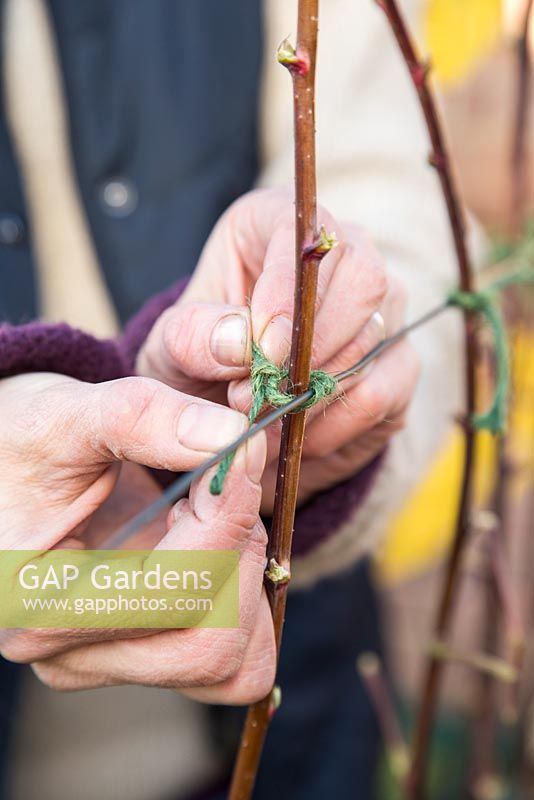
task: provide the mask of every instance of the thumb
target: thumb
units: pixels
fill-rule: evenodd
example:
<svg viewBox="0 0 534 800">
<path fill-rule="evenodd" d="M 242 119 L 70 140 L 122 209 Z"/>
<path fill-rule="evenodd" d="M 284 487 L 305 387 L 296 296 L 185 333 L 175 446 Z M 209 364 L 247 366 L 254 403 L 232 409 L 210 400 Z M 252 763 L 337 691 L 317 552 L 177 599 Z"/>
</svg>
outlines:
<svg viewBox="0 0 534 800">
<path fill-rule="evenodd" d="M 158 379 L 182 391 L 197 392 L 199 383 L 217 381 L 226 382 L 246 376 L 251 360 L 251 326 L 250 313 L 248 307 L 183 301 L 178 303 L 162 315 L 155 325 L 138 357 L 137 370 L 142 375 Z"/>
<path fill-rule="evenodd" d="M 245 431 L 248 424 L 245 416 L 224 406 L 176 391 L 155 380 L 136 377 L 122 379 L 89 387 L 90 397 L 84 413 L 82 432 L 86 443 L 99 453 L 105 461 L 130 461 L 150 467 L 178 472 L 194 469 L 214 453 L 228 445 Z"/>
</svg>

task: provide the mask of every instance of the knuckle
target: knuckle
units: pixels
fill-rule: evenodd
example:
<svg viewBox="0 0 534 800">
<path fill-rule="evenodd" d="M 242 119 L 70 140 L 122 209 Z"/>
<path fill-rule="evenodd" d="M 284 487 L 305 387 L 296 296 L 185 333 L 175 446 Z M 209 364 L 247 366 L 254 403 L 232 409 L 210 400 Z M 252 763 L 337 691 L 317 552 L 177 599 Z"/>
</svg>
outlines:
<svg viewBox="0 0 534 800">
<path fill-rule="evenodd" d="M 225 539 L 229 538 L 236 541 L 236 543 L 241 543 L 246 535 L 247 539 L 249 534 L 253 530 L 258 518 L 257 508 L 255 511 L 249 511 L 244 508 L 237 508 L 234 510 L 221 512 L 219 517 L 221 525 L 225 531 Z"/>
<path fill-rule="evenodd" d="M 268 535 L 265 526 L 260 518 L 259 519 L 256 514 L 256 520 L 251 532 L 250 541 L 251 545 L 256 547 L 263 551 L 266 549 L 268 542 Z"/>
<path fill-rule="evenodd" d="M 258 516 L 258 512 L 250 515 L 248 519 L 239 518 L 239 524 L 233 524 L 227 520 L 221 528 L 221 535 L 225 542 L 225 546 L 235 549 L 240 550 L 246 549 L 249 553 L 256 553 L 259 557 L 263 558 L 265 554 L 268 538 L 265 528 Z"/>
<path fill-rule="evenodd" d="M 124 438 L 131 442 L 137 439 L 141 440 L 141 433 L 152 413 L 154 402 L 158 392 L 159 385 L 155 380 L 138 377 L 128 377 L 109 383 L 107 389 L 100 396 L 100 426 L 104 436 L 104 441 L 109 442 L 113 456 L 122 461 L 124 456 L 118 440 Z"/>
<path fill-rule="evenodd" d="M 137 355 L 136 362 L 136 371 L 138 375 L 157 376 L 161 373 L 161 352 L 167 315 L 172 309 L 167 309 L 159 317 L 152 327 L 146 339 L 143 343 Z"/>
<path fill-rule="evenodd" d="M 167 315 L 162 328 L 162 342 L 164 350 L 173 364 L 185 372 L 188 365 L 193 364 L 198 357 L 199 341 L 197 337 L 196 324 L 197 304 L 183 304 L 173 309 Z"/>
</svg>

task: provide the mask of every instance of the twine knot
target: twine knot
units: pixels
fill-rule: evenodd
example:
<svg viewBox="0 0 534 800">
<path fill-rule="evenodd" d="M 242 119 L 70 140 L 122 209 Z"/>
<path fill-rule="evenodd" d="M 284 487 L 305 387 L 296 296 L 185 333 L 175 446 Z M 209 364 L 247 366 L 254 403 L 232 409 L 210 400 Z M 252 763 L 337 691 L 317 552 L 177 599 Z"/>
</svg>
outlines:
<svg viewBox="0 0 534 800">
<path fill-rule="evenodd" d="M 265 405 L 280 407 L 294 399 L 295 395 L 282 388 L 289 381 L 289 373 L 286 368 L 280 367 L 269 361 L 259 347 L 253 342 L 252 350 L 251 385 L 253 401 L 248 417 L 251 424 L 256 420 Z M 337 382 L 335 378 L 320 370 L 313 370 L 310 375 L 309 388 L 313 394 L 311 398 L 303 404 L 299 411 L 310 408 L 335 392 L 337 388 Z M 235 451 L 222 460 L 210 484 L 210 492 L 215 495 L 221 494 L 226 476 L 235 457 Z"/>
</svg>

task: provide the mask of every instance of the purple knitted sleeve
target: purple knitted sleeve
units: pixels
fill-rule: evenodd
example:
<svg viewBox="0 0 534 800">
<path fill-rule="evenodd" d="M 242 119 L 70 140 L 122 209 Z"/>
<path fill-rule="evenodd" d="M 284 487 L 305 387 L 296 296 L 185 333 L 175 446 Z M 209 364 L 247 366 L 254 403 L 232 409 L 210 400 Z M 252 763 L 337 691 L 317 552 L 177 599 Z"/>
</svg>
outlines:
<svg viewBox="0 0 534 800">
<path fill-rule="evenodd" d="M 95 383 L 132 375 L 137 353 L 160 314 L 175 302 L 185 288 L 186 282 L 182 280 L 171 288 L 153 297 L 128 324 L 122 336 L 115 340 L 100 340 L 68 325 L 37 322 L 16 326 L 5 324 L 0 325 L 0 378 L 23 373 L 39 371 L 57 372 L 86 382 Z"/>
<path fill-rule="evenodd" d="M 126 362 L 116 342 L 112 341 L 101 341 L 81 331 L 72 328 L 65 324 L 52 324 L 34 322 L 20 326 L 0 325 L 0 377 L 7 377 L 27 372 L 58 372 L 86 382 L 95 383 L 121 377 L 127 374 Z"/>
</svg>

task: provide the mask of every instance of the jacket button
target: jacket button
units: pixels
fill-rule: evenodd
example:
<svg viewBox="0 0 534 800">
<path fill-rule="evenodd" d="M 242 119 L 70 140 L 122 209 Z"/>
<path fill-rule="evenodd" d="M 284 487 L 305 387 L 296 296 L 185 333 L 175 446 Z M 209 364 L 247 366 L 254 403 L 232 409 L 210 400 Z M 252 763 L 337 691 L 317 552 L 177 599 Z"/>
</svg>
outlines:
<svg viewBox="0 0 534 800">
<path fill-rule="evenodd" d="M 26 233 L 24 223 L 19 215 L 5 213 L 7 214 L 0 214 L 0 244 L 11 246 L 14 246 L 20 244 L 24 241 Z"/>
<path fill-rule="evenodd" d="M 138 193 L 136 188 L 132 182 L 123 178 L 113 178 L 102 184 L 100 191 L 100 198 L 103 209 L 109 216 L 121 218 L 129 216 L 136 209 L 138 202 Z"/>
</svg>

